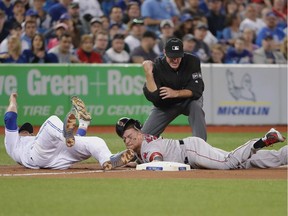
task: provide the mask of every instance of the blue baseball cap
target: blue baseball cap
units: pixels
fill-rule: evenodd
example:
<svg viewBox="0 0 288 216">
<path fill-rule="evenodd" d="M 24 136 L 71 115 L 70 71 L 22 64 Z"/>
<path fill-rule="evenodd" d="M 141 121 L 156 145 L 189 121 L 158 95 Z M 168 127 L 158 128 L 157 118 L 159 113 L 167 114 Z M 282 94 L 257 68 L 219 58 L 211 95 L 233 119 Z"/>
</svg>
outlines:
<svg viewBox="0 0 288 216">
<path fill-rule="evenodd" d="M 67 13 L 65 13 L 61 15 L 59 19 L 60 21 L 63 20 L 68 20 L 72 17 Z"/>
<path fill-rule="evenodd" d="M 30 9 L 26 11 L 25 16 L 38 16 L 38 14 L 35 10 L 31 9 Z"/>
<path fill-rule="evenodd" d="M 190 15 L 192 14 L 186 13 L 181 16 L 180 20 L 182 23 L 188 21 L 192 21 L 193 19 L 194 18 Z"/>
</svg>

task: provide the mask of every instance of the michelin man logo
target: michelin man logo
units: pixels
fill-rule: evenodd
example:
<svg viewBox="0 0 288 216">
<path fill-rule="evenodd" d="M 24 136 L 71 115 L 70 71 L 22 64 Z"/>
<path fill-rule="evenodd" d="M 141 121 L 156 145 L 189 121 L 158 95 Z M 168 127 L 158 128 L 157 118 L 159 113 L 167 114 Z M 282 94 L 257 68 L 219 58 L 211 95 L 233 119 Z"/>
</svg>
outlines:
<svg viewBox="0 0 288 216">
<path fill-rule="evenodd" d="M 228 88 L 229 92 L 234 99 L 237 100 L 243 99 L 246 100 L 255 102 L 256 100 L 255 94 L 252 90 L 252 79 L 249 73 L 244 74 L 241 80 L 241 82 L 239 86 L 236 86 L 234 80 L 234 76 L 233 72 L 228 69 L 226 72 L 226 75 L 228 83 Z"/>
<path fill-rule="evenodd" d="M 172 50 L 176 51 L 179 50 L 179 46 L 172 46 Z"/>
</svg>

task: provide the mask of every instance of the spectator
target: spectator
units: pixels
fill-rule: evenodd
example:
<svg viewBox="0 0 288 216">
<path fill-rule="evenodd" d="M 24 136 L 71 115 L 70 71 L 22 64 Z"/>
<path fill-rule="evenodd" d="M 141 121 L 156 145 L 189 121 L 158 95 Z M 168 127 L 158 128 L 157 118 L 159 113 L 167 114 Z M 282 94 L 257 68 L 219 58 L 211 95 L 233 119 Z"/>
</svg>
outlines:
<svg viewBox="0 0 288 216">
<path fill-rule="evenodd" d="M 130 52 L 134 52 L 133 51 L 135 48 L 140 46 L 142 37 L 145 30 L 144 21 L 141 19 L 134 19 L 129 23 L 128 27 L 129 25 L 130 32 L 129 30 L 129 35 L 125 38 L 125 42 L 129 47 Z"/>
<path fill-rule="evenodd" d="M 224 62 L 225 54 L 225 47 L 224 49 L 223 45 L 219 44 L 214 44 L 211 48 L 211 56 L 209 60 L 208 59 L 208 63 L 221 64 L 225 63 Z"/>
<path fill-rule="evenodd" d="M 110 59 L 109 58 L 106 53 L 106 51 L 108 44 L 109 40 L 109 36 L 107 32 L 103 30 L 99 30 L 101 31 L 98 31 L 95 37 L 94 50 L 96 52 L 100 54 L 102 59 L 102 62 L 105 63 L 111 63 Z"/>
<path fill-rule="evenodd" d="M 30 8 L 30 0 L 22 0 L 22 1 L 24 5 L 25 11 L 28 11 Z"/>
<path fill-rule="evenodd" d="M 18 22 L 16 23 L 22 24 L 25 20 L 25 8 L 23 2 L 20 0 L 16 0 L 13 5 L 13 16 L 9 18 L 9 20 L 8 21 L 10 25 L 13 25 L 13 23 Z"/>
<path fill-rule="evenodd" d="M 48 51 L 48 53 L 53 53 L 58 57 L 59 63 L 80 63 L 79 59 L 73 54 L 72 49 L 72 35 L 66 32 L 60 36 L 59 45 L 56 46 Z"/>
<path fill-rule="evenodd" d="M 285 29 L 283 28 L 287 27 L 287 0 L 286 2 L 286 6 L 284 0 L 273 0 L 273 5 L 272 9 L 274 13 L 278 19 L 278 27 L 282 29 Z"/>
<path fill-rule="evenodd" d="M 116 3 L 116 5 L 120 7 L 124 13 L 124 11 L 127 11 L 127 9 L 130 3 L 137 3 L 140 7 L 141 5 L 143 1 L 144 0 L 117 0 Z"/>
<path fill-rule="evenodd" d="M 256 39 L 256 43 L 259 47 L 262 46 L 262 42 L 266 35 L 272 35 L 273 37 L 273 39 L 277 48 L 279 49 L 280 45 L 282 42 L 285 36 L 285 34 L 281 29 L 277 27 L 277 18 L 274 12 L 270 12 L 266 14 L 265 21 L 267 26 L 264 27 L 260 29 L 259 34 L 258 34 Z"/>
<path fill-rule="evenodd" d="M 258 46 L 254 43 L 255 39 L 255 32 L 251 29 L 247 28 L 243 30 L 242 36 L 244 40 L 244 48 L 250 52 L 253 53 L 254 51 L 255 50 L 259 48 L 259 46 Z"/>
<path fill-rule="evenodd" d="M 43 36 L 37 32 L 32 39 L 32 45 L 31 49 L 24 50 L 22 55 L 25 60 L 25 63 L 58 63 L 58 60 L 56 55 L 52 53 L 47 53 L 45 47 L 45 40 Z"/>
<path fill-rule="evenodd" d="M 9 34 L 9 25 L 6 19 L 6 15 L 4 11 L 0 9 L 0 45 L 1 43 Z"/>
<path fill-rule="evenodd" d="M 174 33 L 175 29 L 174 23 L 170 20 L 162 20 L 160 24 L 160 32 L 159 39 L 157 43 L 158 49 L 155 51 L 155 48 L 154 50 L 158 55 L 163 55 L 163 52 L 166 42 L 170 39 L 174 37 Z M 158 50 L 160 51 L 157 52 L 157 50 Z"/>
<path fill-rule="evenodd" d="M 154 61 L 154 60 L 157 56 L 157 54 L 153 51 L 153 47 L 154 47 L 156 43 L 157 37 L 155 33 L 150 31 L 146 31 L 143 35 L 143 36 L 141 40 L 141 45 L 135 48 L 131 53 L 131 58 L 133 63 L 143 63 L 144 60 L 149 60 Z"/>
<path fill-rule="evenodd" d="M 49 39 L 47 46 L 47 50 L 49 50 L 58 45 L 59 43 L 60 36 L 64 33 L 67 32 L 68 28 L 68 26 L 64 23 L 60 23 L 56 24 L 54 28 L 55 34 L 55 36 L 53 38 Z"/>
<path fill-rule="evenodd" d="M 240 31 L 242 31 L 247 28 L 249 28 L 253 30 L 258 34 L 259 30 L 263 27 L 266 25 L 265 24 L 263 20 L 259 18 L 257 18 L 257 14 L 256 12 L 255 5 L 253 4 L 248 4 L 245 10 L 245 17 L 246 17 L 240 24 Z"/>
<path fill-rule="evenodd" d="M 240 64 L 248 64 L 252 63 L 252 57 L 253 59 L 252 53 L 251 53 L 247 50 L 244 47 L 244 40 L 241 36 L 240 38 L 236 39 L 234 46 L 229 48 L 226 55 L 225 63 Z"/>
<path fill-rule="evenodd" d="M 68 12 L 68 7 L 71 2 L 71 0 L 58 0 L 60 1 L 52 6 L 51 7 L 48 12 L 52 19 L 52 23 L 53 23 L 57 22 L 60 18 L 62 14 L 64 14 Z"/>
<path fill-rule="evenodd" d="M 200 6 L 200 1 L 198 0 L 188 0 L 188 4 L 186 8 L 185 9 L 181 11 L 181 14 L 189 13 L 192 17 L 199 16 L 205 16 L 205 13 L 200 9 L 199 4 Z"/>
<path fill-rule="evenodd" d="M 8 39 L 10 36 L 14 36 L 18 37 L 21 42 L 21 51 L 24 51 L 25 49 L 29 49 L 29 45 L 28 42 L 22 39 L 21 40 L 22 29 L 22 25 L 17 22 L 15 22 L 11 27 L 9 35 L 4 39 L 0 45 L 0 53 L 7 52 L 8 52 Z"/>
<path fill-rule="evenodd" d="M 94 38 L 96 37 L 98 31 L 101 31 L 103 28 L 102 22 L 100 18 L 96 17 L 95 17 L 91 19 L 90 24 L 90 31 L 89 31 Z"/>
<path fill-rule="evenodd" d="M 127 7 L 127 11 L 128 12 L 124 13 L 123 18 L 123 23 L 126 24 L 130 23 L 133 19 L 139 19 L 141 16 L 140 11 L 140 7 L 138 3 L 133 1 L 131 2 L 129 2 Z"/>
<path fill-rule="evenodd" d="M 119 27 L 119 33 L 126 34 L 126 32 L 127 26 L 123 23 L 122 19 L 123 21 L 123 13 L 120 7 L 116 6 L 113 6 L 110 13 L 109 18 L 110 16 L 110 25 L 113 24 L 117 24 Z"/>
<path fill-rule="evenodd" d="M 274 45 L 273 36 L 271 35 L 267 35 L 263 38 L 262 43 L 262 47 L 261 47 L 253 52 L 253 62 L 256 64 L 287 64 L 287 62 L 285 59 L 285 58 L 282 53 L 274 49 Z"/>
<path fill-rule="evenodd" d="M 100 18 L 102 22 L 102 26 L 103 30 L 108 31 L 109 31 L 110 23 L 109 22 L 109 18 L 106 16 L 101 16 Z"/>
<path fill-rule="evenodd" d="M 199 22 L 194 31 L 194 35 L 196 40 L 196 44 L 194 49 L 193 52 L 199 58 L 201 62 L 206 63 L 210 57 L 210 49 L 208 45 L 204 42 L 204 38 L 206 37 L 207 33 L 208 27 L 205 23 Z"/>
<path fill-rule="evenodd" d="M 180 13 L 183 13 L 184 10 L 190 7 L 189 2 L 190 1 L 182 0 L 174 0 L 174 2 L 176 6 L 176 7 Z"/>
<path fill-rule="evenodd" d="M 22 36 L 21 35 L 21 40 L 22 40 L 26 41 L 29 47 L 30 50 L 31 48 L 31 41 L 34 36 L 36 33 L 36 22 L 32 21 L 28 21 L 24 23 L 24 32 Z"/>
<path fill-rule="evenodd" d="M 237 13 L 233 14 L 231 14 L 226 17 L 226 26 L 223 30 L 222 34 L 223 42 L 229 44 L 230 46 L 234 44 L 236 39 L 237 38 L 241 36 L 241 33 L 239 28 L 241 20 L 240 15 Z"/>
<path fill-rule="evenodd" d="M 80 17 L 84 17 L 84 20 L 86 16 L 87 17 L 91 17 L 90 19 L 86 19 L 89 22 L 93 16 L 94 17 L 100 17 L 104 15 L 101 7 L 98 0 L 88 0 L 82 1 L 84 0 L 79 0 L 80 13 Z"/>
<path fill-rule="evenodd" d="M 218 43 L 218 40 L 209 30 L 208 28 L 207 31 L 206 35 L 204 39 L 204 42 L 209 46 L 214 45 L 212 44 Z M 205 16 L 201 17 L 194 17 L 193 20 L 193 33 L 195 28 L 196 29 L 198 24 L 201 23 L 207 25 L 205 26 L 209 26 L 207 24 L 207 20 Z"/>
<path fill-rule="evenodd" d="M 106 53 L 108 57 L 112 63 L 129 63 L 130 61 L 130 57 L 127 51 L 124 50 L 125 43 L 124 40 L 124 35 L 122 34 L 115 34 L 112 40 L 112 47 L 107 50 Z"/>
<path fill-rule="evenodd" d="M 181 23 L 178 26 L 178 27 L 174 33 L 175 37 L 178 37 L 176 38 L 180 39 L 184 37 L 184 35 L 191 33 L 189 34 L 193 34 L 193 18 L 190 14 L 186 13 L 187 14 L 183 14 L 180 19 Z"/>
<path fill-rule="evenodd" d="M 37 22 L 38 14 L 35 10 L 31 9 L 28 9 L 25 13 L 25 22 L 30 21 L 32 21 L 36 23 Z"/>
<path fill-rule="evenodd" d="M 208 5 L 209 11 L 206 15 L 208 24 L 208 28 L 211 33 L 218 39 L 220 39 L 222 36 L 222 31 L 224 28 L 225 20 L 225 16 L 222 12 L 222 0 L 208 0 Z"/>
<path fill-rule="evenodd" d="M 183 37 L 182 42 L 183 40 L 183 48 L 184 52 L 192 54 L 194 54 L 193 51 L 195 47 L 196 43 L 196 41 L 195 37 L 191 34 L 187 34 Z"/>
<path fill-rule="evenodd" d="M 80 44 L 81 37 L 84 33 L 88 33 L 89 30 L 88 29 L 84 29 L 84 26 L 80 18 L 79 13 L 79 5 L 77 2 L 73 2 L 69 4 L 68 9 L 68 15 L 70 16 L 72 23 L 73 27 L 70 32 L 72 35 L 72 43 L 74 47 L 74 48 L 78 48 Z"/>
<path fill-rule="evenodd" d="M 116 23 L 112 24 L 109 26 L 109 39 L 111 43 L 112 40 L 116 34 L 122 34 L 120 28 L 120 26 Z"/>
<path fill-rule="evenodd" d="M 13 7 L 14 5 L 12 1 L 10 0 L 1 0 L 0 3 L 0 10 L 4 11 L 7 17 L 7 20 L 11 19 L 13 16 Z"/>
<path fill-rule="evenodd" d="M 45 12 L 48 12 L 52 6 L 58 3 L 58 1 L 52 0 L 46 0 L 44 5 L 43 8 Z"/>
<path fill-rule="evenodd" d="M 33 0 L 33 9 L 37 12 L 38 16 L 37 21 L 37 32 L 43 34 L 49 30 L 52 26 L 51 22 L 52 20 L 52 19 L 48 13 L 43 9 L 45 2 L 45 0 Z"/>
<path fill-rule="evenodd" d="M 21 43 L 20 38 L 14 35 L 8 38 L 8 51 L 5 53 L 1 53 L 0 56 L 0 62 L 3 63 L 25 63 L 25 61 L 22 56 L 21 53 L 22 53 L 21 48 Z"/>
<path fill-rule="evenodd" d="M 102 59 L 100 54 L 94 51 L 93 50 L 93 37 L 90 35 L 86 34 L 81 37 L 81 41 L 80 48 L 78 48 L 76 52 L 79 60 L 82 62 L 80 63 L 102 63 Z"/>
<path fill-rule="evenodd" d="M 288 43 L 287 36 L 286 36 L 283 41 L 281 45 L 280 50 L 287 62 L 288 59 L 287 56 L 287 51 L 288 47 L 287 49 L 288 45 L 287 47 Z"/>
<path fill-rule="evenodd" d="M 68 31 L 70 35 L 71 33 L 72 39 L 72 44 L 74 49 L 77 49 L 80 43 L 80 40 L 81 36 L 79 30 L 76 28 L 75 27 L 70 15 L 67 13 L 65 13 L 61 15 L 58 22 L 63 23 L 65 23 L 68 27 L 67 33 Z"/>
<path fill-rule="evenodd" d="M 141 8 L 141 16 L 144 17 L 144 22 L 147 27 L 147 31 L 148 30 L 155 32 L 158 36 L 159 34 L 159 26 L 162 20 L 167 19 L 171 19 L 175 24 L 178 20 L 178 18 L 177 18 L 179 14 L 176 8 L 177 7 L 170 2 L 172 1 L 160 1 L 150 0 L 146 0 L 142 3 Z"/>
<path fill-rule="evenodd" d="M 226 17 L 230 16 L 234 14 L 237 14 L 238 12 L 238 6 L 236 2 L 234 1 L 236 0 L 226 0 L 228 1 L 224 1 L 224 8 Z"/>
<path fill-rule="evenodd" d="M 238 11 L 240 14 L 244 14 L 244 12 L 247 6 L 247 1 L 245 0 L 235 0 L 235 1 L 237 5 Z M 265 1 L 267 0 L 263 0 Z"/>
</svg>

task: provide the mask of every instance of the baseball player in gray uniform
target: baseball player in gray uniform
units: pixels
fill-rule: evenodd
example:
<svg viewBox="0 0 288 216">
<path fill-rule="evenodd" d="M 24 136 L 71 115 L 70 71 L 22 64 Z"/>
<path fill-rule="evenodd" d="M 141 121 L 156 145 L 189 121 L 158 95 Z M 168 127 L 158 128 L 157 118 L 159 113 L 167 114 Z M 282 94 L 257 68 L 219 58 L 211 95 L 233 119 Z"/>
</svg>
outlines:
<svg viewBox="0 0 288 216">
<path fill-rule="evenodd" d="M 278 151 L 270 150 L 260 150 L 263 148 L 279 142 L 284 142 L 285 138 L 276 130 L 272 128 L 267 132 L 263 138 L 250 140 L 233 151 L 229 152 L 213 147 L 200 138 L 196 137 L 188 137 L 181 140 L 165 139 L 151 135 L 145 134 L 141 132 L 141 125 L 139 121 L 126 117 L 122 117 L 116 124 L 116 132 L 123 140 L 127 148 L 134 151 L 140 163 L 145 163 L 155 161 L 165 161 L 183 163 L 189 164 L 192 168 L 199 169 L 245 169 L 253 167 L 266 168 L 277 167 L 283 165 L 287 165 L 287 145 L 283 147 Z"/>
<path fill-rule="evenodd" d="M 10 97 L 10 102 L 4 117 L 5 125 L 5 145 L 8 155 L 16 162 L 28 168 L 35 169 L 45 168 L 54 169 L 67 169 L 73 164 L 90 158 L 91 156 L 98 160 L 103 169 L 108 170 L 125 164 L 135 156 L 132 150 L 126 150 L 117 154 L 113 155 L 108 148 L 104 140 L 98 137 L 86 136 L 75 136 L 74 138 L 73 132 L 76 125 L 76 117 L 89 121 L 91 117 L 86 111 L 85 105 L 82 100 L 76 97 L 72 97 L 72 103 L 74 107 L 73 111 L 68 113 L 64 123 L 56 116 L 54 115 L 50 117 L 44 122 L 36 136 L 33 135 L 33 126 L 29 123 L 25 123 L 18 131 L 17 120 L 17 93 L 12 93 Z"/>
</svg>

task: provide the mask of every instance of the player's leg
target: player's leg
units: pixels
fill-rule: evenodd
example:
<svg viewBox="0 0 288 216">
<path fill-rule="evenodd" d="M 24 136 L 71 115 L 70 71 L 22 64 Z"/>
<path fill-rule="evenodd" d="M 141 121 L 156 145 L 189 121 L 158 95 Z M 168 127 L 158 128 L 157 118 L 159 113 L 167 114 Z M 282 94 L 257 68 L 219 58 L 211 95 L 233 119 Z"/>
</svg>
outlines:
<svg viewBox="0 0 288 216">
<path fill-rule="evenodd" d="M 206 125 L 205 118 L 205 114 L 202 108 L 203 106 L 203 97 L 202 97 L 197 100 L 192 100 L 189 104 L 187 110 L 188 108 L 188 118 L 189 124 L 192 129 L 193 133 L 193 136 L 199 137 L 206 141 L 207 139 Z"/>
<path fill-rule="evenodd" d="M 174 120 L 177 116 L 181 114 L 181 108 L 177 109 L 176 105 L 171 108 L 168 108 L 162 109 L 155 107 L 153 107 L 148 117 L 144 123 L 143 127 L 141 129 L 142 132 L 146 134 L 150 134 L 156 136 L 160 136 L 170 122 Z"/>
<path fill-rule="evenodd" d="M 278 167 L 283 165 L 287 165 L 288 151 L 288 147 L 287 145 L 277 150 L 259 150 L 257 153 L 257 154 L 252 155 L 247 161 L 242 164 L 241 163 L 241 168 L 247 169 L 252 168 L 273 168 Z"/>
<path fill-rule="evenodd" d="M 79 126 L 77 131 L 76 134 L 77 135 L 81 136 L 85 136 L 87 132 L 89 126 L 92 119 L 90 113 L 88 113 L 84 102 L 78 97 L 77 96 L 73 96 L 72 98 L 71 96 L 71 101 L 73 108 L 74 113 L 75 111 L 75 115 L 79 122 Z"/>
<path fill-rule="evenodd" d="M 57 116 L 53 115 L 53 116 L 49 117 L 42 125 L 39 130 L 38 134 L 36 136 L 34 145 L 32 151 L 31 149 L 31 154 L 33 159 L 38 166 L 42 168 L 51 168 L 52 164 L 55 159 L 55 155 L 56 157 L 65 147 L 66 149 L 65 140 L 62 131 L 63 127 L 63 123 Z"/>
<path fill-rule="evenodd" d="M 250 140 L 243 145 L 239 147 L 233 151 L 227 153 L 218 149 L 213 147 L 200 138 L 192 137 L 184 139 L 185 146 L 189 162 L 191 166 L 197 168 L 220 169 L 234 169 L 241 168 L 241 164 L 248 160 L 254 154 L 259 150 L 265 146 L 269 146 L 278 142 L 282 142 L 286 139 L 277 131 L 273 129 L 267 132 L 263 138 Z"/>
</svg>

